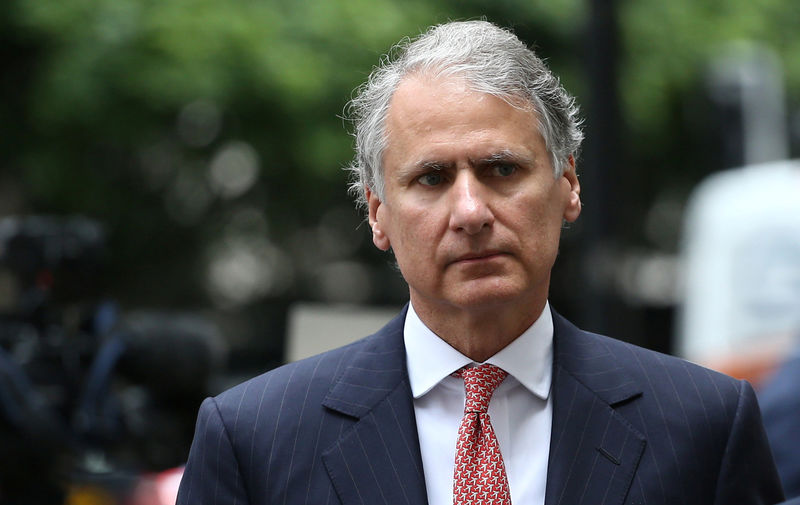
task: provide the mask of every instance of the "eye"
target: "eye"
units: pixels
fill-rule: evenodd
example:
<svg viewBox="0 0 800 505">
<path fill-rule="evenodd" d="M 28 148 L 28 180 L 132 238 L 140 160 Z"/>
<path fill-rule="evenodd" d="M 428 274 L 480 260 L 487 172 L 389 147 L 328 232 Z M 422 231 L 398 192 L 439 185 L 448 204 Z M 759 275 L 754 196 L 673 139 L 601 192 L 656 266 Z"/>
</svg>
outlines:
<svg viewBox="0 0 800 505">
<path fill-rule="evenodd" d="M 442 182 L 442 174 L 438 172 L 429 172 L 416 179 L 421 184 L 427 186 L 436 186 Z"/>
<path fill-rule="evenodd" d="M 498 176 L 503 177 L 507 177 L 513 175 L 517 169 L 516 165 L 509 163 L 499 163 L 492 166 L 492 174 Z"/>
</svg>

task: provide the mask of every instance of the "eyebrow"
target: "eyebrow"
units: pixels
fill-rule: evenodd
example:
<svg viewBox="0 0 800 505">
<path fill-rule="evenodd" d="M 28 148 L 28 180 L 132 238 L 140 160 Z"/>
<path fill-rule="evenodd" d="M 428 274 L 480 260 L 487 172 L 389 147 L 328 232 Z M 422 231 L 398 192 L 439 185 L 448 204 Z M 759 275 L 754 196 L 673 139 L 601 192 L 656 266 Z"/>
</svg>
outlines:
<svg viewBox="0 0 800 505">
<path fill-rule="evenodd" d="M 434 171 L 440 171 L 452 168 L 455 164 L 451 162 L 446 162 L 431 160 L 421 160 L 397 171 L 397 178 L 401 180 L 412 177 L 415 177 L 419 174 Z"/>
<path fill-rule="evenodd" d="M 424 171 L 437 171 L 446 169 L 454 167 L 454 163 L 450 162 L 435 161 L 431 160 L 429 161 L 422 161 L 416 164 L 415 163 L 415 168 Z"/>
<path fill-rule="evenodd" d="M 530 157 L 522 155 L 508 149 L 504 149 L 479 158 L 469 158 L 469 164 L 474 167 L 486 167 L 494 165 L 498 163 L 512 163 L 522 165 L 530 165 L 534 164 L 534 159 Z M 419 173 L 424 173 L 434 171 L 439 171 L 451 169 L 455 166 L 454 162 L 441 161 L 435 160 L 421 160 L 399 171 L 397 177 L 401 179 L 413 176 Z"/>
<path fill-rule="evenodd" d="M 526 165 L 525 164 L 531 165 L 534 163 L 534 159 L 514 152 L 509 150 L 501 150 L 486 157 L 475 159 L 470 158 L 470 164 L 474 166 L 490 166 L 502 162 Z"/>
</svg>

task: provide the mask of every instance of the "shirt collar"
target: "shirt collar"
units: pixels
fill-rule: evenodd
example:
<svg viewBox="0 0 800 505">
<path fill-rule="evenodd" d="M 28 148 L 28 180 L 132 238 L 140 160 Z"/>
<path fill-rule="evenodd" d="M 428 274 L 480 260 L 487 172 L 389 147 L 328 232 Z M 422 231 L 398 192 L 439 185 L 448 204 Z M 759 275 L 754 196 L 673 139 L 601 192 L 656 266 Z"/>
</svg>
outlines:
<svg viewBox="0 0 800 505">
<path fill-rule="evenodd" d="M 535 395 L 542 399 L 548 399 L 552 377 L 553 319 L 547 302 L 544 309 L 537 320 L 514 341 L 486 361 L 503 369 Z M 440 381 L 458 369 L 474 362 L 452 347 L 430 330 L 420 319 L 414 310 L 413 305 L 409 304 L 404 327 L 404 337 L 411 390 L 414 398 L 419 398 L 435 387 Z"/>
</svg>

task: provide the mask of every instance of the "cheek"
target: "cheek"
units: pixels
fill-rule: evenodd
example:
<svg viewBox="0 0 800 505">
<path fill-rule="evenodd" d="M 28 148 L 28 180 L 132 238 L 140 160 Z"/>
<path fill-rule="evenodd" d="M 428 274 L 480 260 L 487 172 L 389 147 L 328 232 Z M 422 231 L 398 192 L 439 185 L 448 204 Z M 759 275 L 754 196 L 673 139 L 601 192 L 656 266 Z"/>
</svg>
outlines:
<svg viewBox="0 0 800 505">
<path fill-rule="evenodd" d="M 420 247 L 418 246 L 425 241 L 427 231 L 426 228 L 425 213 L 420 211 L 403 207 L 395 207 L 384 213 L 384 218 L 386 225 L 385 230 L 391 242 L 396 255 L 398 251 L 412 251 Z"/>
<path fill-rule="evenodd" d="M 405 213 L 402 222 L 402 226 L 396 227 L 395 232 L 400 242 L 394 250 L 399 263 L 404 264 L 415 270 L 424 269 L 425 265 L 432 266 L 439 263 L 439 254 L 448 246 L 443 242 L 447 227 L 447 221 L 431 209 Z"/>
<path fill-rule="evenodd" d="M 539 198 L 524 200 L 516 209 L 517 223 L 517 231 L 522 241 L 526 243 L 526 247 L 539 253 L 544 254 L 553 249 L 557 249 L 562 225 L 562 212 L 557 203 L 551 199 Z"/>
<path fill-rule="evenodd" d="M 420 255 L 426 250 L 432 247 L 432 241 L 434 237 L 434 233 L 430 223 L 426 221 L 424 214 L 422 215 L 415 215 L 407 216 L 400 225 L 396 227 L 396 233 L 404 249 L 409 253 L 416 255 Z"/>
</svg>

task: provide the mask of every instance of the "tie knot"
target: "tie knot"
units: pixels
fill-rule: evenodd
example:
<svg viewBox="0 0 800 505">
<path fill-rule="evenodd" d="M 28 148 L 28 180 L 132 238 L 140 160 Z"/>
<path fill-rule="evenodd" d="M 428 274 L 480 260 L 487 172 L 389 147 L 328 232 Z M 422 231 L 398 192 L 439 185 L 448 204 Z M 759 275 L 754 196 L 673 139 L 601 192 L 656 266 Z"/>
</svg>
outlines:
<svg viewBox="0 0 800 505">
<path fill-rule="evenodd" d="M 464 379 L 466 396 L 465 409 L 465 413 L 470 412 L 487 413 L 489 402 L 493 393 L 497 387 L 507 376 L 507 372 L 494 365 L 488 364 L 483 364 L 476 367 L 468 368 L 464 368 L 456 372 L 456 375 L 460 376 Z"/>
</svg>

